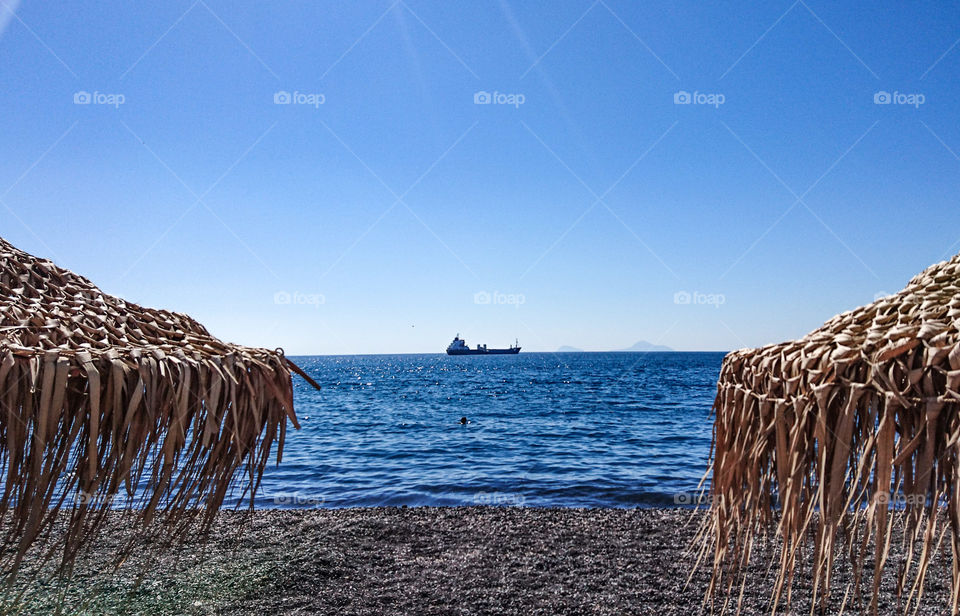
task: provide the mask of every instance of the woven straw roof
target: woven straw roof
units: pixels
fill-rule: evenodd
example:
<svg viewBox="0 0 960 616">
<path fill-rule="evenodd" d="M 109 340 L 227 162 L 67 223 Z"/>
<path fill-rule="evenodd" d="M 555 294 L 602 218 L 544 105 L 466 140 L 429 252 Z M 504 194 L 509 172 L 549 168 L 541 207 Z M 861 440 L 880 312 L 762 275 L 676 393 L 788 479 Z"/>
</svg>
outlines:
<svg viewBox="0 0 960 616">
<path fill-rule="evenodd" d="M 0 557 L 5 569 L 16 570 L 26 552 L 48 526 L 58 508 L 72 509 L 68 530 L 59 545 L 65 563 L 70 561 L 86 540 L 94 536 L 105 511 L 120 497 L 137 504 L 140 521 L 146 525 L 157 517 L 172 523 L 206 509 L 208 521 L 241 477 L 252 497 L 275 442 L 279 462 L 288 418 L 297 427 L 293 405 L 290 369 L 300 371 L 276 351 L 225 344 L 187 315 L 143 307 L 103 293 L 87 279 L 19 250 L 0 238 L 0 486 L 0 520 L 10 527 Z"/>
<path fill-rule="evenodd" d="M 797 341 L 732 352 L 723 360 L 716 398 L 710 517 L 704 529 L 702 558 L 712 559 L 714 579 L 707 597 L 718 591 L 732 591 L 750 557 L 751 546 L 774 524 L 784 543 L 773 601 L 788 597 L 795 568 L 811 567 L 815 582 L 814 595 L 824 606 L 830 601 L 833 556 L 842 553 L 852 567 L 855 583 L 847 604 L 858 598 L 864 575 L 874 611 L 893 526 L 901 528 L 907 536 L 906 563 L 900 563 L 900 582 L 906 606 L 919 604 L 926 573 L 944 535 L 953 552 L 953 610 L 960 587 L 960 457 L 960 255 L 916 275 L 901 292 L 839 315 Z M 812 540 L 814 549 L 805 562 L 803 546 Z M 865 563 L 873 557 L 875 565 L 864 572 Z"/>
</svg>

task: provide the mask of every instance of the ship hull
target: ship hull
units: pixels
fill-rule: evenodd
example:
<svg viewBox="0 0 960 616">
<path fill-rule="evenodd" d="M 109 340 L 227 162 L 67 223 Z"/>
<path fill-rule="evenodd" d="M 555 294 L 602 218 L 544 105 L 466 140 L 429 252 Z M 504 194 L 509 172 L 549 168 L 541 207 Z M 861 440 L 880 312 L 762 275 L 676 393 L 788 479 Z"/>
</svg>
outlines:
<svg viewBox="0 0 960 616">
<path fill-rule="evenodd" d="M 514 348 L 502 349 L 449 349 L 446 351 L 448 355 L 490 355 L 513 354 L 518 354 L 520 351 L 520 347 L 512 347 Z"/>
</svg>

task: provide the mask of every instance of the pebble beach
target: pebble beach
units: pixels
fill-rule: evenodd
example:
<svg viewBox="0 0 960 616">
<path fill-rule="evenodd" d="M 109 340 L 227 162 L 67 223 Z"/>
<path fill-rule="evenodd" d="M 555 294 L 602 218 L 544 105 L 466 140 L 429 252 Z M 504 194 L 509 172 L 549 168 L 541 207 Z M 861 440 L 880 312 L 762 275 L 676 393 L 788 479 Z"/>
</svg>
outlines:
<svg viewBox="0 0 960 616">
<path fill-rule="evenodd" d="M 702 514 L 683 509 L 576 509 L 507 507 L 368 508 L 232 511 L 220 512 L 206 540 L 190 539 L 164 550 L 138 550 L 116 571 L 109 566 L 109 559 L 129 531 L 123 519 L 116 515 L 94 550 L 79 561 L 70 582 L 20 582 L 19 588 L 29 591 L 17 606 L 25 613 L 51 613 L 58 607 L 67 614 L 340 614 L 344 615 L 479 614 L 531 615 L 578 614 L 657 614 L 661 616 L 705 613 L 702 601 L 710 571 L 699 570 L 687 584 L 693 561 L 688 550 Z M 742 614 L 768 614 L 773 574 L 760 564 L 750 574 L 742 605 Z M 944 614 L 949 575 L 942 558 L 930 569 L 922 614 Z M 780 614 L 809 614 L 804 577 L 800 574 L 791 611 L 781 608 Z M 880 613 L 898 613 L 892 573 L 888 574 Z M 837 585 L 850 578 L 838 564 Z"/>
</svg>

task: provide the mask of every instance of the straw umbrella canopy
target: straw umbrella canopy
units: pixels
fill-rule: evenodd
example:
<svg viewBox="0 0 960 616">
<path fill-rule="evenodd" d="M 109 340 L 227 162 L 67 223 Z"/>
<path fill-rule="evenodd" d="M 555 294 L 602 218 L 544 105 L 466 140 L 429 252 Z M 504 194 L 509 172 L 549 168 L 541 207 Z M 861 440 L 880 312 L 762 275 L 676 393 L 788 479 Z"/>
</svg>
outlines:
<svg viewBox="0 0 960 616">
<path fill-rule="evenodd" d="M 928 567 L 945 537 L 952 550 L 953 611 L 960 591 L 960 358 L 960 254 L 915 276 L 902 291 L 835 317 L 800 340 L 729 353 L 722 363 L 716 399 L 710 511 L 704 528 L 701 558 L 713 559 L 713 578 L 707 595 L 732 590 L 750 558 L 751 546 L 774 528 L 782 538 L 778 579 L 773 592 L 774 611 L 785 590 L 788 602 L 795 568 L 810 567 L 813 579 L 813 601 L 826 605 L 830 598 L 830 576 L 835 554 L 845 554 L 852 566 L 854 587 L 849 597 L 858 600 L 865 561 L 873 557 L 871 603 L 874 612 L 894 525 L 904 532 L 904 559 L 899 568 L 899 588 L 907 607 L 920 601 Z M 813 543 L 812 560 L 803 563 L 804 546 Z"/>
<path fill-rule="evenodd" d="M 134 504 L 139 522 L 145 527 L 155 520 L 171 525 L 202 512 L 207 525 L 235 484 L 243 484 L 253 497 L 274 444 L 279 463 L 288 419 L 297 428 L 290 370 L 301 372 L 278 351 L 224 344 L 187 315 L 146 308 L 103 293 L 87 279 L 0 241 L 0 517 L 4 530 L 0 560 L 6 573 L 16 571 L 26 553 L 50 527 L 61 508 L 71 510 L 65 533 L 57 542 L 64 563 L 72 562 L 78 549 L 93 537 L 117 499 Z"/>
</svg>

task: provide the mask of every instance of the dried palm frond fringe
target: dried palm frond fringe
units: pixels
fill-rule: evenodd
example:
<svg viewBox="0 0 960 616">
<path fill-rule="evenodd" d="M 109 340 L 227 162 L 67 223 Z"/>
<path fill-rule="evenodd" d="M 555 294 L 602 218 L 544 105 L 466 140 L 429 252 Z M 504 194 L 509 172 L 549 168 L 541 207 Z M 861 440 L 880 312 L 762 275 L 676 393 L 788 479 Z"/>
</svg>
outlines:
<svg viewBox="0 0 960 616">
<path fill-rule="evenodd" d="M 58 514 L 69 512 L 65 533 L 50 553 L 68 565 L 95 534 L 117 497 L 136 504 L 137 521 L 145 526 L 155 522 L 167 530 L 197 515 L 206 525 L 239 482 L 253 498 L 275 442 L 277 463 L 281 459 L 287 420 L 298 427 L 293 407 L 291 364 L 281 352 L 224 344 L 187 315 L 141 307 L 103 293 L 87 279 L 17 249 L 0 238 L 0 526 L 0 565 L 4 574 L 15 573 L 29 550 L 51 527 Z"/>
<path fill-rule="evenodd" d="M 700 563 L 712 563 L 713 577 L 706 596 L 708 602 L 725 592 L 730 606 L 738 605 L 735 590 L 743 584 L 746 565 L 761 541 L 782 540 L 777 578 L 771 597 L 772 611 L 789 602 L 795 567 L 800 568 L 805 545 L 812 544 L 811 572 L 813 605 L 830 606 L 831 572 L 838 554 L 853 570 L 851 596 L 859 600 L 865 565 L 874 560 L 865 584 L 873 590 L 860 606 L 876 613 L 882 572 L 887 563 L 894 521 L 904 536 L 904 561 L 898 573 L 897 595 L 904 610 L 919 606 L 930 561 L 941 551 L 944 537 L 952 552 L 952 613 L 956 613 L 960 588 L 960 322 L 960 255 L 917 274 L 901 292 L 839 315 L 797 341 L 732 352 L 723 359 L 716 398 L 710 490 L 711 506 L 700 536 Z"/>
</svg>

